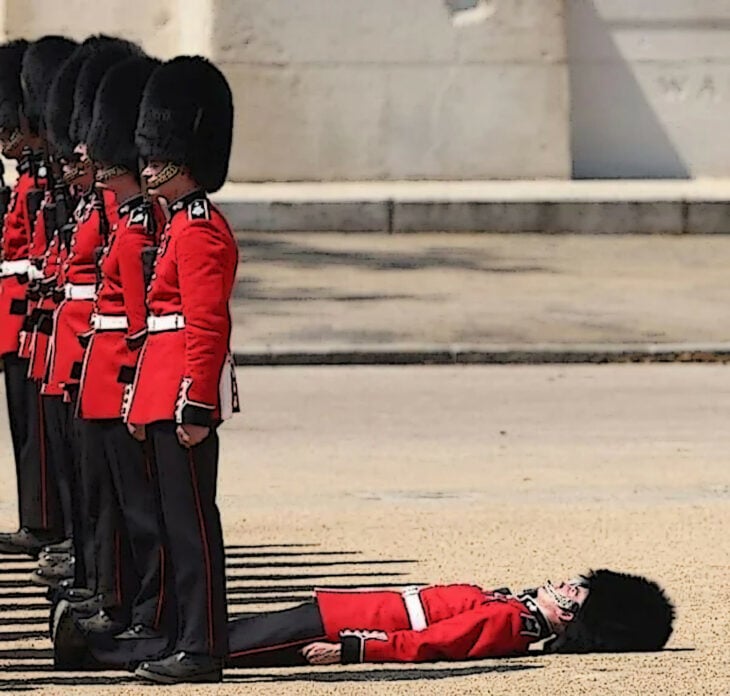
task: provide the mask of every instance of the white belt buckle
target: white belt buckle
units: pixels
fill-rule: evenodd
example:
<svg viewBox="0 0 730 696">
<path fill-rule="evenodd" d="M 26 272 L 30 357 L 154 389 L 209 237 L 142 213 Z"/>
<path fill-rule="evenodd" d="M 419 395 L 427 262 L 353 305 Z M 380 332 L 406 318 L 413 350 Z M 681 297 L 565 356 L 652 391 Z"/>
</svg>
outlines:
<svg viewBox="0 0 730 696">
<path fill-rule="evenodd" d="M 185 323 L 184 316 L 180 314 L 170 314 L 172 315 L 151 316 L 147 318 L 147 328 L 150 333 L 156 333 L 168 331 L 175 331 L 185 327 Z"/>
<path fill-rule="evenodd" d="M 416 586 L 409 586 L 402 591 L 402 595 L 411 626 L 412 630 L 417 631 L 424 631 L 427 627 L 427 621 L 420 594 L 420 587 Z"/>
<path fill-rule="evenodd" d="M 0 275 L 3 277 L 8 277 L 16 275 L 21 275 L 28 272 L 30 267 L 30 261 L 27 259 L 19 259 L 21 260 L 7 261 L 3 261 L 0 267 Z"/>
<path fill-rule="evenodd" d="M 93 300 L 96 295 L 96 286 L 88 284 L 86 285 L 81 285 L 69 283 L 66 283 L 64 287 L 64 295 L 67 300 Z"/>
<path fill-rule="evenodd" d="M 92 318 L 92 327 L 97 331 L 120 331 L 128 329 L 128 321 L 126 316 L 120 315 L 104 315 L 94 314 Z"/>
</svg>

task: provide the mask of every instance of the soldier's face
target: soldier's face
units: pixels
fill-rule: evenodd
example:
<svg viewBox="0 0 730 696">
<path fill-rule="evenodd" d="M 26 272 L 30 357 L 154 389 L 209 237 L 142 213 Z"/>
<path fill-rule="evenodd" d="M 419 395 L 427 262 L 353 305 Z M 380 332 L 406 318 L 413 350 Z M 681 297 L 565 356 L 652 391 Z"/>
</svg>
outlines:
<svg viewBox="0 0 730 696">
<path fill-rule="evenodd" d="M 76 147 L 74 158 L 64 162 L 63 167 L 64 180 L 66 184 L 75 186 L 84 191 L 88 190 L 91 186 L 94 180 L 94 174 L 92 165 L 86 152 L 86 146 L 81 144 Z"/>
<path fill-rule="evenodd" d="M 181 168 L 177 165 L 173 163 L 150 160 L 141 173 L 141 175 L 146 184 L 148 193 L 153 196 L 165 198 L 169 200 L 175 200 L 174 190 L 178 187 L 176 180 L 181 172 Z"/>
<path fill-rule="evenodd" d="M 589 590 L 581 576 L 574 579 L 564 581 L 558 584 L 554 584 L 549 581 L 537 590 L 537 599 L 539 605 L 554 628 L 565 626 L 573 620 L 589 595 Z"/>
</svg>

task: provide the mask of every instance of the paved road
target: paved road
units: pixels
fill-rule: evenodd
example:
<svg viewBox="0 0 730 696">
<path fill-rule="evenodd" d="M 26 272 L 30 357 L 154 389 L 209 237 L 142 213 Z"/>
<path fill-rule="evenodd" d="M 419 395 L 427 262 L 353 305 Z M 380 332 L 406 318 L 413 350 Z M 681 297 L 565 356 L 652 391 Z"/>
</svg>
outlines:
<svg viewBox="0 0 730 696">
<path fill-rule="evenodd" d="M 729 570 L 730 478 L 727 453 L 730 448 L 730 372 L 723 366 L 698 365 L 379 368 L 259 368 L 239 371 L 245 413 L 224 427 L 219 499 L 228 542 L 231 613 L 287 606 L 304 598 L 313 585 L 397 585 L 415 582 L 462 581 L 519 587 L 603 565 L 647 573 L 663 582 L 678 605 L 679 617 L 669 652 L 645 655 L 528 658 L 408 667 L 383 666 L 230 672 L 228 683 L 217 689 L 180 688 L 175 694 L 323 695 L 328 694 L 539 694 L 678 694 L 726 695 L 730 679 L 724 611 L 730 602 Z M 43 599 L 23 585 L 27 566 L 0 558 L 0 692 L 101 695 L 139 693 L 128 675 L 60 675 L 50 672 Z M 14 485 L 5 423 L 0 421 L 1 453 L 0 527 L 9 528 L 14 520 Z"/>
<path fill-rule="evenodd" d="M 398 346 L 437 348 L 454 345 L 534 347 L 539 344 L 704 343 L 730 343 L 727 317 L 730 304 L 730 236 L 582 236 L 445 234 L 390 235 L 368 234 L 246 234 L 240 236 L 243 259 L 234 309 L 234 348 L 241 351 L 265 351 L 389 349 Z"/>
</svg>

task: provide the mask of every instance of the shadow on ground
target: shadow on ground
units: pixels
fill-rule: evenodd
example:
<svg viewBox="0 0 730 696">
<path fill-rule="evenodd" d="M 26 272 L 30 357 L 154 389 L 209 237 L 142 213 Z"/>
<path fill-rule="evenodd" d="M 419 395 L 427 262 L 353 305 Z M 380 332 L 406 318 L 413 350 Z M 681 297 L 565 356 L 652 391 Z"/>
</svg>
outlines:
<svg viewBox="0 0 730 696">
<path fill-rule="evenodd" d="M 230 617 L 236 618 L 242 614 L 235 608 L 250 605 L 281 605 L 301 603 L 309 598 L 314 587 L 350 588 L 396 588 L 413 581 L 407 578 L 416 559 L 369 559 L 358 551 L 346 550 L 340 551 L 322 550 L 315 544 L 282 544 L 276 545 L 229 545 L 226 550 L 226 568 Z M 14 557 L 11 564 L 5 565 L 6 558 L 0 558 L 0 650 L 0 692 L 22 693 L 50 686 L 94 686 L 101 687 L 138 682 L 133 676 L 123 672 L 113 677 L 111 673 L 82 675 L 54 673 L 51 666 L 52 653 L 46 629 L 50 606 L 45 600 L 43 590 L 22 592 L 15 588 L 31 588 L 28 579 L 34 566 L 33 561 Z M 359 673 L 317 672 L 315 668 L 311 673 L 301 672 L 280 675 L 238 671 L 227 673 L 227 681 L 239 682 L 274 681 L 377 681 L 420 678 L 413 671 L 398 678 L 398 670 L 375 670 Z M 445 678 L 449 675 L 461 676 L 457 670 L 427 670 L 429 678 Z M 31 640 L 43 642 L 39 647 L 19 646 L 15 649 L 11 644 Z M 495 670 L 491 668 L 478 668 L 477 673 Z M 19 673 L 31 674 L 30 678 L 18 678 Z M 37 630 L 36 624 L 44 624 L 44 630 Z M 10 612 L 21 614 L 14 617 Z"/>
</svg>

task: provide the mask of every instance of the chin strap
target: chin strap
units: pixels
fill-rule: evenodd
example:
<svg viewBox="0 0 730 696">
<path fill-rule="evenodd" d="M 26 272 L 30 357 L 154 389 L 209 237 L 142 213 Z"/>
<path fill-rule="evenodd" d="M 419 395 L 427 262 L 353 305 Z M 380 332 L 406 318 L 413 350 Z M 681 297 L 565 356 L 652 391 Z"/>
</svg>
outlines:
<svg viewBox="0 0 730 696">
<path fill-rule="evenodd" d="M 181 166 L 170 162 L 167 162 L 164 166 L 155 176 L 151 177 L 147 180 L 147 189 L 154 189 L 168 182 L 178 175 L 181 171 Z"/>
<path fill-rule="evenodd" d="M 7 140 L 7 144 L 4 149 L 8 149 L 12 148 L 18 144 L 22 138 L 22 133 L 20 129 L 16 128 L 12 132 L 9 139 Z"/>
<path fill-rule="evenodd" d="M 561 610 L 572 613 L 575 616 L 578 612 L 581 604 L 565 596 L 557 591 L 549 579 L 544 585 L 545 590 L 556 603 Z"/>
<path fill-rule="evenodd" d="M 129 169 L 119 165 L 115 165 L 107 168 L 97 169 L 95 176 L 96 183 L 103 184 L 113 179 L 123 175 L 129 173 Z"/>
<path fill-rule="evenodd" d="M 63 180 L 65 184 L 69 186 L 73 185 L 76 180 L 81 177 L 86 173 L 86 168 L 84 164 L 79 162 L 75 164 L 67 171 L 63 173 Z"/>
</svg>

